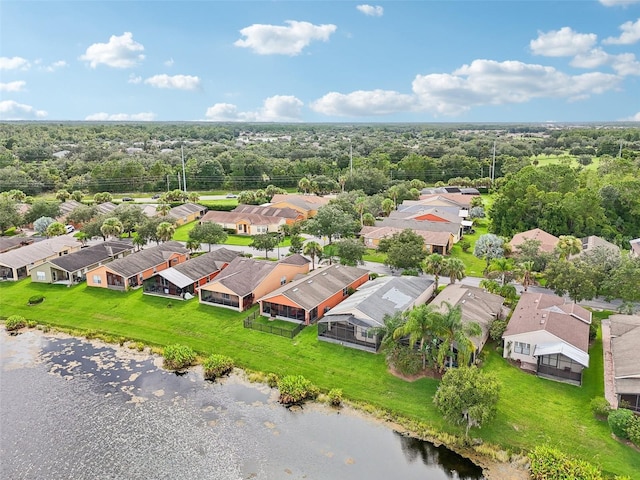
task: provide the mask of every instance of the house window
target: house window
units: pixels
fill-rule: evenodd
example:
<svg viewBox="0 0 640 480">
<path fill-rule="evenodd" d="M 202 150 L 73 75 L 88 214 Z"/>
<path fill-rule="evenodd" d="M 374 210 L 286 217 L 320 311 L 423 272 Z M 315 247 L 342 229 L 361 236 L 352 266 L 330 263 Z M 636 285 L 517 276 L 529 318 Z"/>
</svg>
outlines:
<svg viewBox="0 0 640 480">
<path fill-rule="evenodd" d="M 46 280 L 46 276 L 45 272 L 39 271 L 36 272 L 37 280 L 42 281 Z"/>
<path fill-rule="evenodd" d="M 286 284 L 287 279 L 286 276 L 282 276 L 280 280 L 280 285 L 282 285 Z"/>
<path fill-rule="evenodd" d="M 515 344 L 514 348 L 514 352 L 517 353 L 526 355 L 530 355 L 530 344 L 519 342 L 516 341 Z"/>
<path fill-rule="evenodd" d="M 96 284 L 101 284 L 101 279 L 100 275 L 93 275 L 93 283 Z"/>
<path fill-rule="evenodd" d="M 546 365 L 552 367 L 557 368 L 558 364 L 558 357 L 559 356 L 557 354 L 542 356 L 539 362 L 543 365 Z"/>
<path fill-rule="evenodd" d="M 223 299 L 228 300 L 230 297 L 231 296 L 227 293 L 222 293 L 221 295 Z"/>
<path fill-rule="evenodd" d="M 342 292 L 343 294 L 343 296 L 347 296 L 348 294 L 348 287 L 344 287 Z"/>
</svg>

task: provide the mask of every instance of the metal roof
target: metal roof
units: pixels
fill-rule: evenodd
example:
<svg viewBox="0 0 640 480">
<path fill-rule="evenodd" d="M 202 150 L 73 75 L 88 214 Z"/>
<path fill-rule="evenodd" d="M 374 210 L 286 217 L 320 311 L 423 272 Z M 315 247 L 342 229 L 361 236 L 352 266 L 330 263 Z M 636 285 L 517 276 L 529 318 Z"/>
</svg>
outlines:
<svg viewBox="0 0 640 480">
<path fill-rule="evenodd" d="M 174 268 L 168 268 L 157 273 L 157 275 L 161 276 L 174 285 L 179 288 L 184 288 L 193 283 L 195 281 L 188 277 Z"/>
<path fill-rule="evenodd" d="M 589 367 L 589 354 L 565 342 L 555 342 L 557 343 L 537 344 L 534 350 L 533 356 L 541 356 L 557 354 L 561 354 L 577 362 L 585 367 Z"/>
</svg>

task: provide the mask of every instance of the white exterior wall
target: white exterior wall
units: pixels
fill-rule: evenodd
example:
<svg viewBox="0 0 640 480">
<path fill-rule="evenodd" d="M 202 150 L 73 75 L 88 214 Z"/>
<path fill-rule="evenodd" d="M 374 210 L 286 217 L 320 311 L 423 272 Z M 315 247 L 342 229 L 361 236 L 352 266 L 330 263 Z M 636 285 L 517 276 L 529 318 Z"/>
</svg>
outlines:
<svg viewBox="0 0 640 480">
<path fill-rule="evenodd" d="M 563 340 L 545 330 L 538 330 L 540 331 L 531 332 L 508 336 L 504 336 L 504 346 L 503 357 L 535 365 L 537 364 L 537 358 L 533 356 L 536 345 L 540 344 L 561 342 Z M 519 354 L 515 354 L 515 342 L 527 343 L 530 344 L 530 355 Z M 508 349 L 509 341 L 511 344 Z"/>
</svg>

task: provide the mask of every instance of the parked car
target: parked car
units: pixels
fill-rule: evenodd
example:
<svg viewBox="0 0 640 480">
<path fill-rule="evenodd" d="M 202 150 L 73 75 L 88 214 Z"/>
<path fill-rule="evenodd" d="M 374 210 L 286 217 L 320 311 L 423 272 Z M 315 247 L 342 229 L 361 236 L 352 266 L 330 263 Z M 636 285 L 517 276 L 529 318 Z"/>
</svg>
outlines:
<svg viewBox="0 0 640 480">
<path fill-rule="evenodd" d="M 65 225 L 66 233 L 71 233 L 75 231 L 75 227 L 72 225 Z"/>
<path fill-rule="evenodd" d="M 126 202 L 132 202 L 135 200 L 131 197 L 122 197 L 121 201 Z"/>
<path fill-rule="evenodd" d="M 237 198 L 237 195 L 232 193 L 228 193 L 226 196 L 226 198 Z"/>
<path fill-rule="evenodd" d="M 155 200 L 155 199 L 159 199 L 161 195 L 160 194 L 156 194 L 151 197 L 151 198 Z"/>
</svg>

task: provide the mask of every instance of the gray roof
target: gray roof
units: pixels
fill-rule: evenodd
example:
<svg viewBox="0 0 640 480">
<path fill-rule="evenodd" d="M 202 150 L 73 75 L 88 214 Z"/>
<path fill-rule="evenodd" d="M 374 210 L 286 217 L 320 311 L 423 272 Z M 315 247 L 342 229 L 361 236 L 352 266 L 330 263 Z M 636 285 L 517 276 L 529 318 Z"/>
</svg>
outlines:
<svg viewBox="0 0 640 480">
<path fill-rule="evenodd" d="M 221 284 L 241 297 L 248 295 L 255 290 L 269 273 L 271 273 L 279 263 L 265 260 L 259 260 L 243 257 L 236 257 L 211 283 L 202 287 L 206 289 L 217 284 Z"/>
<path fill-rule="evenodd" d="M 396 312 L 403 312 L 413 307 L 417 299 L 435 283 L 425 277 L 394 277 L 388 276 L 378 278 L 363 285 L 353 294 L 328 312 L 320 322 L 329 322 L 346 321 L 368 327 L 375 327 L 383 325 L 385 315 L 392 315 Z M 348 319 L 343 318 L 346 314 Z"/>
<path fill-rule="evenodd" d="M 397 228 L 418 230 L 438 232 L 448 232 L 455 235 L 459 234 L 461 227 L 460 223 L 437 222 L 427 221 L 421 221 L 410 219 L 403 219 L 385 218 L 381 221 L 376 221 L 375 226 L 388 226 Z"/>
<path fill-rule="evenodd" d="M 117 205 L 111 202 L 104 202 L 106 203 L 97 204 L 96 207 L 99 214 L 107 214 L 113 212 L 117 207 Z"/>
<path fill-rule="evenodd" d="M 60 204 L 59 209 L 60 207 L 60 216 L 63 217 L 67 215 L 77 208 L 81 206 L 83 206 L 83 204 L 74 200 L 68 200 Z"/>
<path fill-rule="evenodd" d="M 297 265 L 304 265 L 310 263 L 310 260 L 303 256 L 299 254 L 293 254 L 288 256 L 281 259 L 280 263 L 286 264 Z"/>
<path fill-rule="evenodd" d="M 10 237 L 0 237 L 0 253 L 1 253 L 33 243 L 33 239 L 27 237 L 21 236 L 14 236 Z"/>
<path fill-rule="evenodd" d="M 636 315 L 612 315 L 609 319 L 611 323 L 611 330 L 612 336 L 611 345 L 614 369 L 614 380 L 616 393 L 623 394 L 640 394 L 640 356 L 638 352 L 638 345 L 640 345 L 640 316 Z"/>
<path fill-rule="evenodd" d="M 240 204 L 232 211 L 237 212 L 257 214 L 264 216 L 271 216 L 282 217 L 290 219 L 296 219 L 300 216 L 299 212 L 293 209 L 287 208 L 276 208 L 269 206 L 248 205 Z"/>
<path fill-rule="evenodd" d="M 13 250 L 0 254 L 0 265 L 4 265 L 13 268 L 18 268 L 26 266 L 45 259 L 51 256 L 72 248 L 80 247 L 81 243 L 69 235 L 61 235 L 63 236 L 54 237 L 44 240 Z"/>
<path fill-rule="evenodd" d="M 304 309 L 308 311 L 314 308 L 324 301 L 339 292 L 359 278 L 365 275 L 368 275 L 368 271 L 360 268 L 341 265 L 330 265 L 332 266 L 318 268 L 310 273 L 281 287 L 258 300 L 263 300 L 279 295 L 283 295 Z"/>
<path fill-rule="evenodd" d="M 168 216 L 175 219 L 181 219 L 185 218 L 190 215 L 196 213 L 200 214 L 206 212 L 206 207 L 192 203 L 185 203 L 185 204 L 174 207 L 169 211 Z"/>
<path fill-rule="evenodd" d="M 166 261 L 173 253 L 187 253 L 188 251 L 180 242 L 174 241 L 169 241 L 159 245 L 136 252 L 124 258 L 121 258 L 109 263 L 108 269 L 120 275 L 125 278 L 129 278 L 143 271 L 161 264 Z"/>
<path fill-rule="evenodd" d="M 462 322 L 465 323 L 475 322 L 481 327 L 482 333 L 480 337 L 472 337 L 471 340 L 477 348 L 482 348 L 488 337 L 490 322 L 501 314 L 504 301 L 503 297 L 488 292 L 480 288 L 458 284 L 450 284 L 438 294 L 431 304 L 441 310 L 446 309 L 445 302 L 454 307 L 460 305 L 462 313 Z"/>
<path fill-rule="evenodd" d="M 242 253 L 238 251 L 232 251 L 224 248 L 220 248 L 189 260 L 169 269 L 173 269 L 179 272 L 188 278 L 191 279 L 192 283 L 217 271 L 221 270 L 225 263 L 229 263 Z"/>
<path fill-rule="evenodd" d="M 106 261 L 123 252 L 133 250 L 134 248 L 131 242 L 114 240 L 101 243 L 88 247 L 67 255 L 50 260 L 49 262 L 59 268 L 68 272 L 74 272 L 98 263 Z"/>
</svg>

